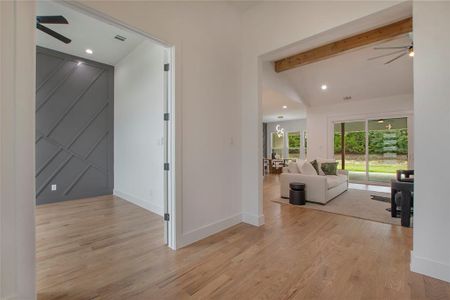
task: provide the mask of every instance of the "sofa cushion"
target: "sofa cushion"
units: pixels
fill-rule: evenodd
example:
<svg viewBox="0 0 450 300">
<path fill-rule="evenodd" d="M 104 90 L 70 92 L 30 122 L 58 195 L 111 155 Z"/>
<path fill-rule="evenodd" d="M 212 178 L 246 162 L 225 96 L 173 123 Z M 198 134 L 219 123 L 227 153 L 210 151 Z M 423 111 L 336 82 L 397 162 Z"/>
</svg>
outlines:
<svg viewBox="0 0 450 300">
<path fill-rule="evenodd" d="M 328 189 L 334 188 L 335 187 L 347 181 L 347 176 L 345 175 L 328 175 L 326 177 Z"/>
<path fill-rule="evenodd" d="M 287 169 L 288 167 L 288 172 L 291 173 L 299 173 L 299 169 L 296 162 L 290 161 L 288 164 Z"/>
<path fill-rule="evenodd" d="M 306 162 L 303 163 L 300 170 L 303 175 L 313 175 L 311 176 L 317 175 L 317 173 L 315 169 L 312 165 L 312 164 L 306 161 Z"/>
</svg>

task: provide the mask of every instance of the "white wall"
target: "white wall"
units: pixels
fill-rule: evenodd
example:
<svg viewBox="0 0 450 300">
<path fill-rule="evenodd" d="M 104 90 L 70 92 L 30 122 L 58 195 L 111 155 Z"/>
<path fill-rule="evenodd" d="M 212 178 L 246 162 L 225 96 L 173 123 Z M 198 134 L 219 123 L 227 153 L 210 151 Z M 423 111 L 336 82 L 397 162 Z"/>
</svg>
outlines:
<svg viewBox="0 0 450 300">
<path fill-rule="evenodd" d="M 321 157 L 332 157 L 333 133 L 332 121 L 342 121 L 372 118 L 382 118 L 403 116 L 407 116 L 413 113 L 413 95 L 399 95 L 394 96 L 381 98 L 347 102 L 338 104 L 312 107 L 307 107 L 308 154 L 307 152 L 308 160 L 312 160 Z"/>
<path fill-rule="evenodd" d="M 391 7 L 399 3 L 395 1 L 390 2 L 374 1 L 347 2 L 335 1 L 300 1 L 284 2 L 275 1 L 261 3 L 244 13 L 242 21 L 242 57 L 241 110 L 242 146 L 241 153 L 243 214 L 247 222 L 259 225 L 264 223 L 262 199 L 262 165 L 259 160 L 262 156 L 261 119 L 261 80 L 262 60 L 261 56 L 278 49 L 306 40 L 311 43 L 303 46 L 312 48 L 331 40 L 340 38 L 354 33 L 355 27 L 362 31 L 379 26 L 380 19 L 375 17 L 369 20 L 359 21 L 359 19 Z M 339 34 L 329 35 L 323 40 L 315 40 L 311 37 L 339 26 Z M 384 17 L 381 21 L 385 22 L 389 19 Z"/>
<path fill-rule="evenodd" d="M 35 16 L 34 7 L 30 2 L 0 1 L 0 299 L 11 299 L 30 300 L 35 298 L 35 179 L 35 68 L 36 58 L 34 38 L 35 26 Z"/>
<path fill-rule="evenodd" d="M 286 137 L 288 132 L 300 132 L 301 138 L 301 152 L 300 154 L 301 158 L 304 158 L 304 134 L 303 134 L 306 130 L 306 123 L 307 125 L 306 119 L 299 119 L 297 120 L 283 121 L 277 122 L 273 122 L 267 123 L 267 153 L 268 157 L 271 157 L 272 150 L 271 135 L 276 132 L 276 127 L 278 123 L 284 130 L 285 128 Z M 287 149 L 285 149 L 285 157 L 287 157 Z M 287 139 L 285 139 L 285 144 L 287 143 Z"/>
<path fill-rule="evenodd" d="M 190 243 L 241 221 L 240 134 L 240 15 L 229 3 L 143 2 L 123 2 L 85 1 L 85 5 L 163 40 L 174 46 L 175 62 L 174 70 L 175 82 L 175 154 L 176 214 L 177 248 Z M 0 192 L 2 204 L 1 217 L 1 290 L 2 296 L 16 296 L 20 299 L 35 299 L 34 263 L 35 259 L 34 246 L 34 143 L 35 44 L 34 1 L 24 2 L 1 2 L 1 22 L 10 25 L 1 28 L 1 54 L 2 59 L 1 102 L 1 179 L 2 188 Z M 3 234 L 4 230 L 10 232 L 11 241 Z M 8 93 L 17 89 L 17 94 L 11 97 Z M 12 281 L 4 284 L 4 278 L 8 278 Z M 11 184 L 9 189 L 3 189 L 4 185 Z M 3 62 L 8 62 L 8 67 L 4 67 Z M 4 75 L 11 80 L 2 80 Z M 12 80 L 11 74 L 17 74 Z"/>
<path fill-rule="evenodd" d="M 261 123 L 259 86 L 260 55 L 392 6 L 394 2 L 295 2 L 261 3 L 244 14 L 242 29 L 240 16 L 227 3 L 121 2 L 88 2 L 84 4 L 167 41 L 175 46 L 176 72 L 176 169 L 177 209 L 181 210 L 176 222 L 178 246 L 196 240 L 240 221 L 242 211 L 244 220 L 258 225 L 263 223 L 261 190 L 262 182 L 260 158 L 262 154 Z M 0 156 L 1 160 L 1 267 L 1 297 L 15 296 L 21 299 L 35 299 L 34 263 L 34 204 L 30 199 L 34 198 L 34 78 L 35 71 L 34 24 L 34 2 L 0 2 L 1 28 L 1 132 Z M 447 157 L 450 149 L 448 139 L 430 135 L 430 128 L 445 135 L 448 128 L 449 104 L 449 41 L 442 36 L 443 29 L 448 28 L 448 4 L 415 3 L 415 44 L 417 55 L 415 59 L 416 153 L 416 166 L 417 174 L 413 269 L 447 279 L 450 249 L 448 237 L 450 203 L 447 196 L 448 160 L 440 160 L 439 168 L 430 163 L 430 157 L 437 158 Z"/>
<path fill-rule="evenodd" d="M 413 248 L 411 264 L 411 270 L 450 282 L 450 209 L 449 178 L 450 162 L 447 158 L 450 152 L 450 141 L 449 137 L 450 121 L 450 40 L 447 34 L 442 34 L 450 25 L 450 2 L 415 2 L 413 14 L 415 56 L 414 61 L 414 79 L 415 133 L 415 207 Z"/>
<path fill-rule="evenodd" d="M 221 2 L 132 2 L 123 2 L 85 1 L 85 5 L 150 34 L 174 46 L 175 58 L 175 99 L 176 155 L 175 159 L 177 215 L 176 223 L 177 233 L 177 247 L 190 243 L 241 221 L 240 176 L 240 103 L 239 87 L 240 81 L 240 15 L 231 5 Z"/>
<path fill-rule="evenodd" d="M 164 206 L 163 172 L 164 154 L 163 138 L 164 88 L 164 48 L 149 41 L 144 41 L 139 45 L 115 66 L 114 89 L 115 96 L 114 103 L 114 194 L 158 214 L 162 215 Z"/>
</svg>

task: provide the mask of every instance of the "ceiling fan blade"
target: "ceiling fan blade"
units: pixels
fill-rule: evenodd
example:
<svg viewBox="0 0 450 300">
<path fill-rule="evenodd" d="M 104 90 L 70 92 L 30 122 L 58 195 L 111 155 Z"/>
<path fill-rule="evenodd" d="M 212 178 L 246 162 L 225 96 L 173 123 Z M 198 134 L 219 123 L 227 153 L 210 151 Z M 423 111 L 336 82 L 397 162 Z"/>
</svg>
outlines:
<svg viewBox="0 0 450 300">
<path fill-rule="evenodd" d="M 408 54 L 407 53 L 407 52 L 404 53 L 392 59 L 385 63 L 385 65 L 390 63 Z"/>
<path fill-rule="evenodd" d="M 400 50 L 399 50 L 389 53 L 382 55 L 377 56 L 369 58 L 368 59 L 368 60 L 372 60 L 387 56 L 388 56 L 399 53 L 406 51 L 402 49 Z"/>
<path fill-rule="evenodd" d="M 391 47 L 374 47 L 375 50 L 379 50 L 394 49 L 406 49 L 410 47 L 411 46 L 395 46 Z"/>
<path fill-rule="evenodd" d="M 36 23 L 36 28 L 44 32 L 61 41 L 67 44 L 68 44 L 72 41 L 70 39 L 44 26 L 39 23 Z"/>
<path fill-rule="evenodd" d="M 36 18 L 39 23 L 50 24 L 68 24 L 68 22 L 66 18 L 60 15 L 55 15 L 57 16 L 37 16 Z"/>
</svg>

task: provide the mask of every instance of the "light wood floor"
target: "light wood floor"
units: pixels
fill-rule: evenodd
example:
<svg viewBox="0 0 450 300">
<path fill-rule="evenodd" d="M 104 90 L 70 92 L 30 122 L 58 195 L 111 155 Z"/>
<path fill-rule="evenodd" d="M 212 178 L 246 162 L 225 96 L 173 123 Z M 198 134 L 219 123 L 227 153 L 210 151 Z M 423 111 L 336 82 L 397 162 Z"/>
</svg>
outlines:
<svg viewBox="0 0 450 300">
<path fill-rule="evenodd" d="M 409 272 L 409 259 L 412 242 L 412 233 L 411 229 L 275 203 L 270 200 L 279 195 L 277 176 L 268 176 L 264 183 L 264 209 L 266 224 L 259 228 L 244 224 L 240 224 L 218 234 L 175 252 L 163 246 L 163 224 L 160 217 L 119 199 L 109 196 L 38 206 L 37 211 L 37 237 L 38 299 L 346 299 L 450 299 L 450 284 Z"/>
</svg>

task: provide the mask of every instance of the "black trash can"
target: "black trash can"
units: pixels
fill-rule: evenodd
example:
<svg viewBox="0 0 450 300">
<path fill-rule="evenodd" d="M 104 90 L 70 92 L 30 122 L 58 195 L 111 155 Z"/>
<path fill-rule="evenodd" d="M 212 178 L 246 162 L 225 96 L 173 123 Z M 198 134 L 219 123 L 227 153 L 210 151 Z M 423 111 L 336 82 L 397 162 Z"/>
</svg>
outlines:
<svg viewBox="0 0 450 300">
<path fill-rule="evenodd" d="M 303 183 L 294 182 L 290 184 L 289 199 L 289 203 L 295 205 L 305 205 L 305 184 Z"/>
</svg>

